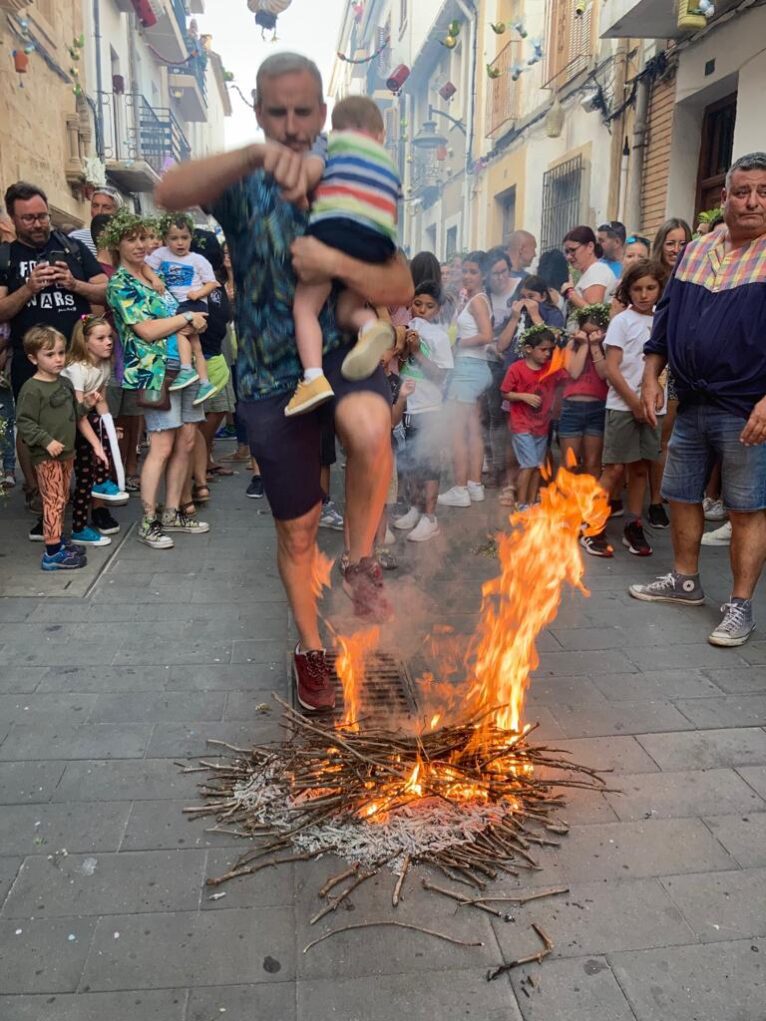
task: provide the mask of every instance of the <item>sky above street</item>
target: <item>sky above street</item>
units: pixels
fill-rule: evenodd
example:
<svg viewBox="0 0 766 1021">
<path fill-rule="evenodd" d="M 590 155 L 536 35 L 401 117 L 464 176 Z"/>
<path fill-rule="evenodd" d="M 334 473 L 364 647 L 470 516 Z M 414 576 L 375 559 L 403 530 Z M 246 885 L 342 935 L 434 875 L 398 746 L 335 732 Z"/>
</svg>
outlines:
<svg viewBox="0 0 766 1021">
<path fill-rule="evenodd" d="M 255 72 L 260 62 L 271 54 L 280 50 L 291 50 L 303 53 L 315 60 L 321 69 L 325 83 L 329 83 L 335 55 L 342 13 L 350 0 L 293 0 L 290 8 L 278 18 L 278 41 L 274 43 L 263 39 L 245 0 L 206 0 L 206 14 L 196 16 L 201 32 L 213 35 L 213 48 L 221 55 L 225 68 L 235 74 L 236 82 L 248 100 L 255 83 Z M 256 129 L 253 112 L 232 89 L 233 116 L 227 120 L 226 142 L 228 149 L 254 140 Z"/>
</svg>

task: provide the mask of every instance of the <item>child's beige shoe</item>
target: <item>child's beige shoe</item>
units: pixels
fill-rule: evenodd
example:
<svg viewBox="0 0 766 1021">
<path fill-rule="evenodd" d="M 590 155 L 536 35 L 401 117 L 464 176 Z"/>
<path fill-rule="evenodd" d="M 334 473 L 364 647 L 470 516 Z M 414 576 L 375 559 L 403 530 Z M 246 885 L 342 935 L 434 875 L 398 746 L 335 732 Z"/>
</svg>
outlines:
<svg viewBox="0 0 766 1021">
<path fill-rule="evenodd" d="M 394 347 L 396 339 L 395 331 L 391 324 L 383 320 L 376 320 L 361 330 L 357 342 L 344 359 L 341 369 L 341 373 L 344 378 L 350 380 L 359 380 L 368 378 L 372 375 L 380 363 L 384 352 Z"/>
<path fill-rule="evenodd" d="M 325 376 L 321 375 L 310 382 L 302 380 L 298 383 L 296 390 L 284 411 L 286 418 L 306 413 L 310 411 L 334 397 L 334 392 Z"/>
</svg>

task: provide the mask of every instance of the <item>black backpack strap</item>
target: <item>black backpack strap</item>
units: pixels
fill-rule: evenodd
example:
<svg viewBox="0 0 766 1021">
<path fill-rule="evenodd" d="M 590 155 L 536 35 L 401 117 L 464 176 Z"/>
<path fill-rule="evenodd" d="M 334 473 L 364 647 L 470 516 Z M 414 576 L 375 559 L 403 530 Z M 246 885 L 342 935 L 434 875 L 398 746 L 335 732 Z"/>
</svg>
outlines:
<svg viewBox="0 0 766 1021">
<path fill-rule="evenodd" d="M 82 250 L 79 243 L 76 240 L 69 237 L 57 230 L 53 230 L 52 235 L 56 241 L 60 243 L 66 252 L 79 263 L 82 264 Z"/>
<path fill-rule="evenodd" d="M 0 274 L 6 275 L 10 267 L 11 250 L 11 246 L 10 242 L 5 242 L 0 245 Z"/>
</svg>

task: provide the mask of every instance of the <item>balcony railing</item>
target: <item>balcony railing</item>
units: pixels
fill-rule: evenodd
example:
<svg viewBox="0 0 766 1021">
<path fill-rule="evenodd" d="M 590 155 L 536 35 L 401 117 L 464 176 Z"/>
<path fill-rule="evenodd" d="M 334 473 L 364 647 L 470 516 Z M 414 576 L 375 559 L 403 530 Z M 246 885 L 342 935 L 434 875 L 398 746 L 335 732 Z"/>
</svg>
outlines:
<svg viewBox="0 0 766 1021">
<path fill-rule="evenodd" d="M 485 134 L 489 139 L 500 133 L 500 129 L 519 116 L 520 108 L 520 82 L 513 80 L 512 73 L 514 66 L 523 63 L 521 42 L 514 40 L 503 48 L 490 66 L 500 72 L 500 76 L 489 80 L 487 96 L 486 127 Z"/>
<path fill-rule="evenodd" d="M 182 128 L 172 111 L 166 108 L 154 108 L 143 95 L 136 93 L 119 94 L 101 93 L 99 99 L 103 144 L 103 155 L 105 160 L 127 165 L 143 161 L 159 176 L 170 161 L 181 162 L 190 158 L 191 148 Z"/>
</svg>

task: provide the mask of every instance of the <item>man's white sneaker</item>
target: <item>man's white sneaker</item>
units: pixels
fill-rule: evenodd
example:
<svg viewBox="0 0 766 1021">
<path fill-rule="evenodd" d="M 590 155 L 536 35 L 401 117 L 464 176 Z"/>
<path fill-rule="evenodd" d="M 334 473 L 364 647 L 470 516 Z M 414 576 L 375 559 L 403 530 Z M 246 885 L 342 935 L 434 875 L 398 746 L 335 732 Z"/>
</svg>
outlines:
<svg viewBox="0 0 766 1021">
<path fill-rule="evenodd" d="M 439 495 L 437 500 L 438 504 L 444 506 L 466 508 L 471 506 L 471 499 L 467 486 L 454 486 L 444 493 Z"/>
<path fill-rule="evenodd" d="M 483 502 L 485 499 L 485 488 L 483 484 L 469 481 L 467 487 L 471 502 Z"/>
<path fill-rule="evenodd" d="M 703 510 L 706 521 L 715 522 L 725 521 L 728 517 L 727 512 L 722 500 L 715 500 L 709 497 L 705 497 L 703 501 Z"/>
<path fill-rule="evenodd" d="M 435 517 L 424 514 L 416 526 L 407 537 L 407 541 L 418 542 L 424 542 L 431 539 L 440 533 L 438 522 Z"/>
<path fill-rule="evenodd" d="M 704 533 L 701 540 L 702 545 L 711 546 L 726 546 L 730 545 L 732 536 L 732 526 L 729 520 L 718 528 L 710 532 Z"/>
<path fill-rule="evenodd" d="M 401 530 L 408 530 L 415 527 L 418 523 L 421 516 L 421 511 L 413 505 L 407 513 L 393 521 L 394 528 Z"/>
</svg>

